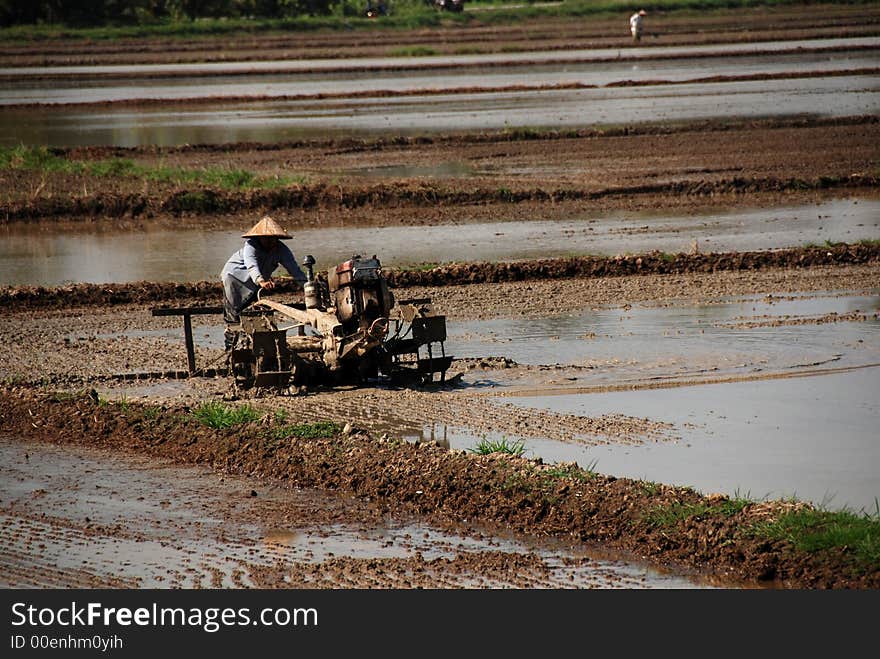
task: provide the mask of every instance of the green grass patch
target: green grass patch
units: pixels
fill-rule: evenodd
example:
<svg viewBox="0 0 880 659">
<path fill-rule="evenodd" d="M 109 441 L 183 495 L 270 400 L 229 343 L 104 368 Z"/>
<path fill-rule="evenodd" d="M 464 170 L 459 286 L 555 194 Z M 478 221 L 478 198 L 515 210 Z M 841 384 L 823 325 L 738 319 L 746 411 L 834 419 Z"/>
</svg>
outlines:
<svg viewBox="0 0 880 659">
<path fill-rule="evenodd" d="M 260 413 L 249 405 L 245 405 L 233 408 L 220 402 L 212 401 L 203 404 L 194 410 L 192 414 L 202 424 L 215 429 L 225 429 L 254 421 L 260 418 Z"/>
<path fill-rule="evenodd" d="M 662 484 L 652 481 L 640 481 L 639 484 L 641 488 L 647 495 L 652 496 L 656 496 L 660 492 L 662 488 Z"/>
<path fill-rule="evenodd" d="M 288 439 L 292 437 L 303 439 L 314 439 L 329 438 L 338 434 L 342 428 L 341 424 L 331 421 L 320 421 L 310 423 L 291 425 L 283 425 L 272 430 L 272 435 L 274 439 Z"/>
<path fill-rule="evenodd" d="M 797 549 L 811 553 L 826 550 L 847 549 L 859 563 L 875 566 L 880 563 L 880 504 L 875 500 L 878 512 L 857 514 L 849 511 L 832 512 L 812 509 L 797 510 L 783 514 L 774 520 L 754 525 L 750 531 L 755 536 L 791 542 Z"/>
<path fill-rule="evenodd" d="M 305 182 L 305 176 L 261 176 L 249 171 L 232 167 L 210 167 L 191 169 L 176 167 L 141 165 L 130 159 L 120 158 L 92 161 L 71 160 L 46 147 L 21 146 L 0 148 L 0 170 L 24 170 L 75 175 L 86 175 L 101 178 L 133 178 L 145 181 L 180 185 L 195 184 L 230 190 L 261 189 L 275 189 Z"/>
<path fill-rule="evenodd" d="M 388 56 L 395 57 L 409 57 L 432 56 L 438 54 L 436 50 L 430 47 L 422 46 L 413 46 L 411 47 L 404 47 L 392 49 Z"/>
<path fill-rule="evenodd" d="M 154 420 L 158 419 L 161 414 L 162 410 L 159 406 L 150 406 L 143 408 L 142 413 L 143 417 L 148 420 Z"/>
<path fill-rule="evenodd" d="M 655 526 L 672 526 L 683 520 L 693 517 L 700 517 L 710 515 L 719 515 L 723 517 L 730 517 L 740 512 L 743 508 L 752 502 L 747 499 L 734 498 L 722 501 L 716 504 L 710 504 L 705 502 L 691 503 L 673 503 L 669 505 L 654 507 L 645 514 L 645 521 Z"/>
<path fill-rule="evenodd" d="M 156 37 L 186 39 L 191 41 L 220 36 L 233 38 L 237 36 L 342 30 L 401 30 L 466 25 L 499 25 L 524 23 L 545 17 L 594 18 L 604 16 L 622 20 L 625 34 L 626 20 L 636 6 L 623 0 L 567 0 L 559 4 L 495 2 L 491 0 L 470 0 L 464 12 L 456 13 L 435 10 L 420 0 L 391 0 L 390 14 L 375 20 L 364 17 L 365 4 L 359 0 L 336 0 L 326 4 L 325 15 L 310 15 L 296 4 L 275 3 L 276 10 L 264 10 L 264 15 L 252 16 L 255 4 L 239 2 L 230 6 L 221 19 L 203 16 L 192 19 L 185 17 L 178 7 L 168 16 L 157 16 L 145 5 L 124 20 L 108 20 L 106 25 L 80 26 L 44 23 L 11 26 L 0 29 L 0 41 L 45 41 L 61 39 L 74 39 L 100 41 Z M 724 11 L 741 8 L 774 6 L 805 5 L 805 0 L 656 0 L 638 5 L 649 11 L 649 18 L 654 13 Z M 862 5 L 876 0 L 841 0 L 841 4 Z M 472 10 L 485 5 L 499 5 L 493 11 Z"/>
<path fill-rule="evenodd" d="M 590 480 L 597 475 L 595 468 L 598 463 L 596 459 L 583 468 L 575 463 L 569 463 L 557 464 L 545 469 L 541 473 L 542 475 L 554 479 L 571 479 L 583 482 Z"/>
<path fill-rule="evenodd" d="M 525 451 L 525 446 L 523 441 L 512 441 L 504 438 L 500 440 L 489 440 L 483 439 L 474 447 L 470 449 L 470 452 L 480 455 L 488 455 L 494 453 L 504 453 L 516 456 L 522 456 Z"/>
</svg>

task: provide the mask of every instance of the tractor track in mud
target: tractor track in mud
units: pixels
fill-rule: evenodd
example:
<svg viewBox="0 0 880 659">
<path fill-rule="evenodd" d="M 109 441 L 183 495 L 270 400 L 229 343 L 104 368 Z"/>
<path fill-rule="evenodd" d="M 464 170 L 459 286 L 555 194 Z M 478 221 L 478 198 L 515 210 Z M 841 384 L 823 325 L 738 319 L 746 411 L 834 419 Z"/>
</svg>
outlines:
<svg viewBox="0 0 880 659">
<path fill-rule="evenodd" d="M 461 529 L 464 520 L 480 520 L 485 525 L 512 532 L 598 543 L 628 551 L 661 564 L 685 566 L 755 583 L 770 582 L 788 588 L 876 588 L 880 583 L 880 570 L 857 568 L 846 552 L 800 553 L 787 541 L 767 541 L 745 533 L 752 524 L 772 518 L 798 505 L 781 501 L 749 504 L 733 515 L 712 515 L 713 506 L 720 510 L 727 498 L 719 495 L 702 496 L 691 489 L 658 485 L 647 488 L 640 482 L 595 474 L 588 477 L 562 474 L 535 461 L 503 455 L 477 456 L 427 443 L 416 445 L 382 440 L 356 429 L 329 439 L 278 443 L 270 440 L 262 424 L 248 425 L 227 433 L 210 430 L 189 419 L 185 408 L 167 408 L 158 415 L 139 405 L 97 405 L 88 395 L 60 396 L 6 387 L 0 393 L 0 413 L 5 429 L 29 440 L 47 441 L 60 446 L 81 444 L 171 459 L 179 463 L 207 465 L 220 472 L 345 492 L 380 506 L 403 506 L 437 524 Z M 653 524 L 647 514 L 654 506 L 706 504 L 708 512 L 669 527 Z"/>
</svg>

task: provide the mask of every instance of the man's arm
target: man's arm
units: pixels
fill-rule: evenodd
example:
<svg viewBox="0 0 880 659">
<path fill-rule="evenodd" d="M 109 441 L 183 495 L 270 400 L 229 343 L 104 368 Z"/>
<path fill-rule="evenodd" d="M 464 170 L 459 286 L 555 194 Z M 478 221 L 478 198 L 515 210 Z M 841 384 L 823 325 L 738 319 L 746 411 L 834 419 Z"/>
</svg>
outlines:
<svg viewBox="0 0 880 659">
<path fill-rule="evenodd" d="M 279 247 L 281 250 L 281 254 L 280 263 L 295 280 L 301 285 L 305 284 L 307 281 L 307 277 L 298 264 L 291 250 L 282 242 Z"/>
</svg>

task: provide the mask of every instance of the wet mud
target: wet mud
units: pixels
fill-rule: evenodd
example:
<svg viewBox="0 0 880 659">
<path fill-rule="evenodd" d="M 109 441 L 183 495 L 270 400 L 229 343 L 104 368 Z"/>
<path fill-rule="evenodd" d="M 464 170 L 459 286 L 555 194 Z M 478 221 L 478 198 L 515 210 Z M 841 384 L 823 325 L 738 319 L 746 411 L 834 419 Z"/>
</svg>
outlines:
<svg viewBox="0 0 880 659">
<path fill-rule="evenodd" d="M 360 57 L 385 57 L 405 48 L 428 47 L 438 55 L 486 53 L 513 53 L 537 50 L 561 51 L 579 48 L 632 48 L 625 11 L 619 16 L 593 16 L 587 20 L 534 16 L 508 30 L 496 24 L 481 23 L 479 13 L 467 7 L 464 14 L 472 20 L 432 26 L 430 30 L 392 30 L 374 29 L 347 31 L 342 35 L 331 32 L 277 31 L 242 32 L 233 35 L 193 36 L 183 39 L 163 38 L 132 38 L 104 41 L 57 38 L 48 43 L 31 43 L 11 40 L 0 47 L 0 66 L 84 66 L 133 64 L 237 62 L 290 59 L 336 59 Z M 811 5 L 808 13 L 800 7 L 768 7 L 713 11 L 702 14 L 673 12 L 651 15 L 643 46 L 739 43 L 816 38 L 846 38 L 877 35 L 877 9 L 870 5 L 839 5 L 826 3 Z"/>
<path fill-rule="evenodd" d="M 880 260 L 880 245 L 869 243 L 777 250 L 771 251 L 673 255 L 656 253 L 610 257 L 578 257 L 567 259 L 532 260 L 507 263 L 470 263 L 445 265 L 423 270 L 388 269 L 386 275 L 392 289 L 454 287 L 471 284 L 621 277 L 632 275 L 681 275 L 685 274 L 753 271 L 783 268 L 806 269 L 824 266 L 840 266 L 877 264 Z M 220 283 L 206 282 L 180 283 L 132 282 L 113 284 L 76 284 L 54 287 L 17 286 L 0 288 L 0 301 L 8 310 L 44 309 L 91 306 L 162 303 L 179 301 L 216 303 L 223 298 Z M 277 292 L 297 295 L 298 287 L 282 279 Z"/>
<path fill-rule="evenodd" d="M 297 487 L 282 481 L 254 480 L 135 453 L 16 440 L 0 435 L 0 494 L 2 583 L 4 587 L 73 588 L 392 588 L 654 588 L 699 587 L 713 583 L 698 572 L 682 577 L 666 574 L 641 563 L 628 553 L 615 555 L 562 541 L 551 549 L 531 542 L 528 536 L 492 535 L 479 528 L 444 529 L 427 524 L 405 508 L 334 492 Z"/>
<path fill-rule="evenodd" d="M 558 219 L 576 217 L 588 210 L 613 211 L 670 208 L 686 212 L 710 205 L 775 204 L 806 202 L 832 195 L 877 196 L 878 180 L 875 169 L 880 139 L 880 125 L 875 115 L 833 119 L 811 118 L 746 121 L 710 121 L 679 125 L 620 127 L 605 130 L 547 131 L 519 130 L 426 137 L 395 137 L 172 147 L 51 149 L 53 155 L 84 167 L 94 162 L 122 158 L 144 168 L 175 168 L 192 172 L 235 167 L 267 180 L 294 175 L 300 181 L 271 189 L 237 189 L 128 176 L 101 176 L 11 168 L 0 171 L 0 223 L 35 223 L 51 230 L 52 224 L 168 226 L 251 226 L 253 216 L 270 212 L 287 227 L 419 225 L 521 219 Z M 456 163 L 465 174 L 451 175 L 437 163 Z M 401 172 L 370 181 L 359 172 Z"/>
<path fill-rule="evenodd" d="M 274 441 L 259 424 L 227 433 L 211 431 L 188 419 L 186 408 L 151 411 L 138 405 L 96 405 L 88 395 L 68 398 L 7 389 L 0 398 L 0 409 L 6 429 L 22 436 L 63 445 L 85 443 L 117 450 L 131 450 L 184 463 L 208 465 L 225 473 L 283 480 L 297 485 L 345 492 L 380 505 L 401 505 L 440 524 L 458 525 L 473 519 L 520 533 L 597 542 L 624 549 L 657 561 L 705 568 L 757 583 L 770 581 L 786 587 L 878 587 L 880 571 L 858 569 L 844 551 L 840 554 L 798 552 L 788 542 L 751 539 L 741 529 L 803 504 L 772 502 L 749 504 L 733 516 L 705 514 L 668 527 L 653 523 L 647 513 L 652 507 L 703 503 L 722 509 L 726 496 L 704 497 L 689 489 L 663 486 L 648 487 L 637 481 L 590 474 L 573 467 L 548 467 L 538 462 L 501 455 L 477 456 L 428 444 L 415 445 L 378 440 L 356 430 L 326 440 Z"/>
</svg>

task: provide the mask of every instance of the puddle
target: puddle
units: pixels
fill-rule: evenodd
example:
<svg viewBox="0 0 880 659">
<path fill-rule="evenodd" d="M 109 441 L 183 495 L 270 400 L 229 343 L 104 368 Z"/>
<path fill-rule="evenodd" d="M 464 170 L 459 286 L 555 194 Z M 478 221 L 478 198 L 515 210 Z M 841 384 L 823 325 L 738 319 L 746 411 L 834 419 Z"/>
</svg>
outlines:
<svg viewBox="0 0 880 659">
<path fill-rule="evenodd" d="M 353 254 L 378 255 L 384 265 L 403 267 L 417 264 L 459 261 L 502 261 L 590 254 L 645 253 L 654 250 L 672 253 L 687 252 L 696 239 L 703 251 L 739 251 L 821 244 L 826 240 L 848 242 L 876 238 L 880 229 L 880 199 L 837 199 L 818 204 L 740 211 L 722 209 L 698 215 L 679 216 L 653 213 L 593 213 L 563 221 L 469 223 L 464 216 L 462 224 L 409 227 L 330 227 L 297 229 L 291 246 L 300 261 L 309 253 L 316 257 L 319 271 L 350 258 Z M 58 285 L 71 282 L 120 283 L 135 281 L 194 281 L 219 279 L 219 272 L 229 255 L 243 244 L 238 230 L 174 230 L 156 229 L 59 231 L 39 225 L 15 224 L 0 228 L 0 285 Z"/>
<path fill-rule="evenodd" d="M 533 90 L 480 93 L 454 93 L 375 98 L 233 101 L 198 105 L 197 109 L 167 108 L 161 106 L 88 109 L 72 106 L 4 110 L 0 115 L 0 146 L 39 145 L 62 147 L 97 145 L 129 147 L 142 145 L 175 146 L 185 144 L 241 142 L 270 142 L 347 137 L 370 137 L 391 132 L 400 135 L 496 130 L 512 128 L 559 129 L 589 126 L 733 118 L 760 118 L 798 116 L 838 117 L 877 114 L 880 109 L 880 78 L 870 75 L 840 76 L 737 82 L 651 85 L 564 90 Z"/>
<path fill-rule="evenodd" d="M 719 492 L 753 498 L 782 498 L 792 496 L 834 509 L 873 510 L 880 493 L 880 445 L 877 441 L 880 381 L 880 290 L 869 296 L 828 296 L 742 297 L 707 306 L 595 310 L 579 316 L 451 324 L 446 350 L 457 357 L 502 355 L 532 368 L 465 373 L 465 382 L 483 395 L 500 394 L 490 400 L 500 408 L 480 413 L 508 419 L 510 406 L 577 418 L 624 417 L 665 425 L 656 433 L 544 439 L 559 434 L 555 417 L 534 417 L 525 431 L 508 424 L 508 433 L 480 430 L 469 406 L 445 418 L 420 425 L 389 418 L 384 422 L 388 432 L 408 441 L 434 441 L 447 448 L 472 449 L 482 440 L 524 441 L 528 456 L 551 462 L 574 462 L 606 474 L 695 487 L 705 493 Z M 870 320 L 782 325 L 774 324 L 849 312 L 870 313 Z M 739 328 L 738 323 L 758 317 L 767 326 Z M 593 338 L 583 339 L 585 331 L 596 332 Z"/>
<path fill-rule="evenodd" d="M 576 461 L 583 466 L 596 462 L 595 469 L 601 473 L 693 487 L 705 493 L 720 492 L 752 498 L 783 498 L 791 496 L 833 509 L 845 508 L 875 512 L 880 492 L 880 444 L 877 440 L 877 420 L 880 416 L 880 366 L 841 373 L 780 380 L 721 384 L 600 394 L 504 399 L 509 404 L 591 416 L 614 412 L 674 423 L 682 436 L 679 441 L 625 446 L 606 445 L 587 449 L 555 443 L 528 445 L 533 452 L 553 461 Z"/>
<path fill-rule="evenodd" d="M 693 59 L 645 59 L 583 62 L 572 61 L 524 66 L 513 64 L 481 68 L 477 67 L 372 71 L 368 76 L 363 71 L 315 73 L 294 72 L 282 75 L 236 76 L 188 77 L 177 75 L 184 70 L 158 66 L 150 74 L 163 73 L 170 77 L 126 78 L 126 67 L 102 67 L 49 70 L 68 73 L 50 81 L 29 78 L 29 72 L 42 73 L 40 69 L 16 70 L 15 77 L 0 81 L 0 105 L 38 103 L 42 104 L 99 103 L 135 99 L 173 99 L 306 96 L 376 92 L 410 92 L 422 90 L 451 90 L 528 86 L 532 87 L 571 84 L 603 86 L 623 81 L 666 81 L 681 82 L 711 76 L 769 75 L 847 71 L 876 68 L 878 61 L 877 55 L 858 52 L 794 53 L 790 52 L 758 56 L 704 57 Z M 114 77 L 85 80 L 69 73 L 73 70 L 82 73 L 113 73 Z M 390 59 L 417 68 L 421 58 L 402 61 Z M 359 60 L 347 61 L 336 60 L 336 65 L 357 64 Z M 287 63 L 267 63 L 268 71 Z"/>
<path fill-rule="evenodd" d="M 880 363 L 880 289 L 869 296 L 822 294 L 776 298 L 746 296 L 709 305 L 596 309 L 578 314 L 553 316 L 537 319 L 502 319 L 448 323 L 446 350 L 457 357 L 504 357 L 525 365 L 569 365 L 582 368 L 583 373 L 563 371 L 569 386 L 597 386 L 700 376 L 743 376 L 825 366 L 844 367 Z M 819 318 L 833 318 L 832 314 L 858 320 L 816 323 Z"/>
<path fill-rule="evenodd" d="M 390 178 L 437 177 L 446 178 L 461 178 L 473 176 L 478 173 L 470 163 L 450 161 L 427 166 L 393 165 L 378 167 L 373 167 L 344 171 L 345 174 L 367 177 Z"/>
<path fill-rule="evenodd" d="M 409 558 L 420 554 L 426 559 L 453 558 L 460 552 L 498 551 L 538 555 L 550 569 L 529 586 L 537 588 L 584 587 L 603 588 L 691 588 L 709 586 L 705 579 L 668 574 L 621 558 L 566 545 L 509 538 L 459 536 L 440 531 L 416 520 L 378 519 L 364 504 L 316 491 L 279 488 L 263 482 L 218 475 L 207 470 L 172 465 L 137 456 L 122 456 L 76 447 L 61 447 L 0 439 L 0 496 L 4 553 L 0 557 L 3 587 L 247 587 L 255 585 L 249 577 L 262 569 L 323 562 L 332 557 L 372 559 Z M 440 577 L 440 587 L 510 587 L 510 583 L 485 575 L 455 573 Z M 358 587 L 341 579 L 335 587 Z"/>
</svg>

